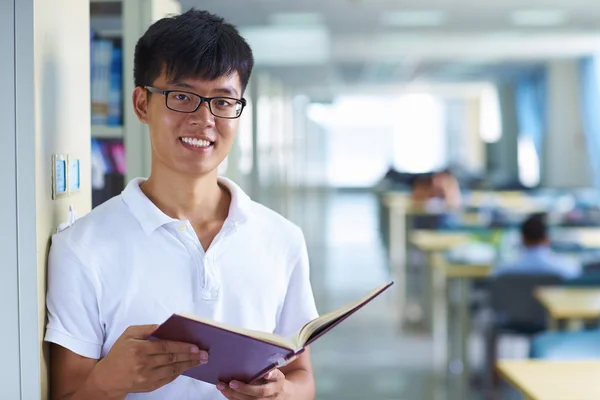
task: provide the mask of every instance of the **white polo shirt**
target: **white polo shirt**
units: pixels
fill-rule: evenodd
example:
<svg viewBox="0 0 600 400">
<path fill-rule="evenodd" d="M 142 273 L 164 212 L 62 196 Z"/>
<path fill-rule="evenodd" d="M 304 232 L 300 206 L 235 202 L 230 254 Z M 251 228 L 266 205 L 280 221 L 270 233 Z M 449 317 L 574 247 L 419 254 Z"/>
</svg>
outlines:
<svg viewBox="0 0 600 400">
<path fill-rule="evenodd" d="M 218 178 L 231 191 L 231 205 L 222 229 L 205 253 L 189 221 L 175 220 L 164 214 L 144 195 L 139 186 L 143 179 L 132 180 L 122 194 L 108 201 L 77 221 L 69 228 L 54 236 L 49 257 L 47 306 L 49 319 L 45 340 L 58 344 L 84 357 L 100 359 L 106 356 L 114 343 L 128 326 L 161 323 L 174 313 L 188 313 L 247 328 L 291 336 L 304 324 L 318 316 L 309 279 L 308 257 L 304 237 L 299 228 L 276 213 L 250 199 L 237 185 L 225 178 Z M 214 386 L 186 377 L 180 377 L 172 383 L 152 393 L 128 395 L 127 399 L 173 399 L 208 400 L 224 398 Z"/>
</svg>

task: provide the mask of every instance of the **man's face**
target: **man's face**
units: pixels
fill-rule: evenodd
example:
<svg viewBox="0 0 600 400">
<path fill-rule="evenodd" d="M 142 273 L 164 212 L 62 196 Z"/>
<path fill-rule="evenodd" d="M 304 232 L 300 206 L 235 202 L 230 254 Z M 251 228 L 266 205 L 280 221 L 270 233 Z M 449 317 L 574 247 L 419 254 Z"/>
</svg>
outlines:
<svg viewBox="0 0 600 400">
<path fill-rule="evenodd" d="M 208 103 L 204 102 L 194 113 L 182 113 L 167 108 L 165 95 L 155 93 L 150 96 L 144 88 L 136 88 L 134 95 L 134 105 L 141 121 L 148 124 L 151 138 L 153 168 L 165 168 L 179 173 L 200 176 L 216 171 L 231 149 L 240 119 L 228 119 L 216 117 L 210 112 Z M 227 97 L 242 99 L 241 83 L 238 74 L 235 72 L 230 75 L 221 77 L 213 81 L 198 79 L 188 79 L 177 82 L 169 81 L 163 73 L 151 86 L 163 90 L 176 90 L 194 93 L 204 97 Z"/>
</svg>

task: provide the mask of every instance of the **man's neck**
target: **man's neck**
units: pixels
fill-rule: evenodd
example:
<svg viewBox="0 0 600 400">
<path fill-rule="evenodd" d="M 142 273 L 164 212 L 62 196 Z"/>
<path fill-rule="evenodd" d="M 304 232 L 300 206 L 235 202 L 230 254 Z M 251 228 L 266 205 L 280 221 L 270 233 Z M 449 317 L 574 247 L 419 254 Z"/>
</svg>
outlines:
<svg viewBox="0 0 600 400">
<path fill-rule="evenodd" d="M 219 220 L 223 221 L 227 218 L 230 201 L 230 195 L 227 189 L 221 187 L 218 182 L 217 171 L 203 176 L 186 176 L 168 171 L 153 169 L 149 179 L 141 185 L 141 189 L 144 193 L 159 209 L 172 218 L 183 220 L 188 220 L 195 226 L 199 226 Z"/>
</svg>

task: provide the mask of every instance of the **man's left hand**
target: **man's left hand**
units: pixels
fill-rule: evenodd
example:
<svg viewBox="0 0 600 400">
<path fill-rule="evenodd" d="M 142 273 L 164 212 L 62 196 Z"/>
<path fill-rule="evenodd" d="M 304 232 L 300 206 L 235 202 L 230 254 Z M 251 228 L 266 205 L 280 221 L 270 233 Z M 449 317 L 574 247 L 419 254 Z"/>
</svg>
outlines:
<svg viewBox="0 0 600 400">
<path fill-rule="evenodd" d="M 283 400 L 288 398 L 287 394 L 285 390 L 287 386 L 285 375 L 281 371 L 276 369 L 267 374 L 264 378 L 264 383 L 259 385 L 250 385 L 235 381 L 230 382 L 228 386 L 224 383 L 220 383 L 216 386 L 226 398 L 230 400 L 251 400 L 260 399 Z"/>
</svg>

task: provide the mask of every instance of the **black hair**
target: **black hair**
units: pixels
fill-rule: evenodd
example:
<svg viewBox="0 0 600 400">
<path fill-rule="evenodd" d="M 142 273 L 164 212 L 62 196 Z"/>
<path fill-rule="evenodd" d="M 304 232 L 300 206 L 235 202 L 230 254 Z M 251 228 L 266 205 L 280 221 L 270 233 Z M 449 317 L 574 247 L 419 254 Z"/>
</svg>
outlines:
<svg viewBox="0 0 600 400">
<path fill-rule="evenodd" d="M 521 232 L 523 240 L 526 245 L 536 245 L 541 243 L 547 239 L 547 231 L 546 216 L 543 214 L 534 214 L 529 217 L 522 223 L 521 228 Z"/>
<path fill-rule="evenodd" d="M 242 92 L 247 88 L 254 64 L 254 60 L 251 48 L 235 27 L 220 17 L 205 11 L 192 9 L 180 15 L 163 18 L 151 25 L 137 43 L 134 56 L 134 86 L 151 85 L 164 71 L 171 81 L 179 81 L 190 77 L 212 80 L 237 72 L 242 86 Z"/>
</svg>

